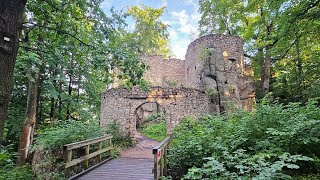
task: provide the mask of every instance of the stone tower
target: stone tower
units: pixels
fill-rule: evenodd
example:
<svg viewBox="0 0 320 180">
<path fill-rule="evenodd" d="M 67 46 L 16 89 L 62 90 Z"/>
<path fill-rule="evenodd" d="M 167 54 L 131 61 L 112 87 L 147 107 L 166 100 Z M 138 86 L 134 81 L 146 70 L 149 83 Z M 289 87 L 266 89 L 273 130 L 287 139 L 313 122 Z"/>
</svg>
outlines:
<svg viewBox="0 0 320 180">
<path fill-rule="evenodd" d="M 236 109 L 243 108 L 249 110 L 251 110 L 254 103 L 255 91 L 252 77 L 247 76 L 244 69 L 244 61 L 243 42 L 241 38 L 237 36 L 214 34 L 198 38 L 189 45 L 185 58 L 185 86 L 189 88 L 195 88 L 207 93 L 211 97 L 212 107 L 211 112 L 228 112 Z"/>
<path fill-rule="evenodd" d="M 150 92 L 144 92 L 141 88 L 126 89 L 118 86 L 122 84 L 117 81 L 112 88 L 107 90 L 102 94 L 101 106 L 100 123 L 101 127 L 112 122 L 118 122 L 122 128 L 134 136 L 135 132 L 140 128 L 149 114 L 162 113 L 166 114 L 167 133 L 171 133 L 172 129 L 186 116 L 198 116 L 214 112 L 219 113 L 229 112 L 242 108 L 248 110 L 252 110 L 254 103 L 254 89 L 252 77 L 246 75 L 243 56 L 243 42 L 240 37 L 216 34 L 201 37 L 190 43 L 184 60 L 174 59 L 163 59 L 163 57 L 151 55 L 142 57 L 143 61 L 150 67 L 144 74 L 144 79 L 148 81 L 150 86 Z"/>
</svg>

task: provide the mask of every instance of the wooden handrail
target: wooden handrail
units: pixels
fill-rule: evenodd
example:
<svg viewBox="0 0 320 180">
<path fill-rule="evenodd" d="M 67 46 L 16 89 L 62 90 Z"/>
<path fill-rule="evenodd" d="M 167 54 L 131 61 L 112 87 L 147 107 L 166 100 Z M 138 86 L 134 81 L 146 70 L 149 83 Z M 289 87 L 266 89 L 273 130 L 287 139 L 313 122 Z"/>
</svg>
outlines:
<svg viewBox="0 0 320 180">
<path fill-rule="evenodd" d="M 168 136 L 156 146 L 153 148 L 154 162 L 154 170 L 153 168 L 154 176 L 154 180 L 158 180 L 159 178 L 163 176 L 167 176 L 167 152 L 170 144 L 171 136 L 170 134 L 169 136 Z M 158 168 L 160 164 L 159 172 L 160 171 L 158 174 Z"/>
<path fill-rule="evenodd" d="M 101 162 L 102 158 L 102 154 L 108 151 L 110 152 L 110 155 L 112 155 L 113 146 L 112 143 L 112 136 L 110 135 L 107 135 L 96 138 L 82 141 L 64 145 L 64 150 L 66 154 L 65 163 L 65 178 L 69 178 L 71 174 L 71 168 L 76 165 L 82 162 L 84 162 L 85 171 L 91 169 L 92 167 L 89 168 L 89 159 L 90 159 L 96 156 L 99 156 L 99 163 Z M 80 157 L 76 159 L 73 159 L 73 150 L 83 147 L 85 147 L 85 155 Z M 99 143 L 98 150 L 95 151 L 90 153 L 90 145 L 96 144 Z M 103 141 L 107 141 L 105 140 L 109 140 L 109 146 L 103 148 Z"/>
</svg>

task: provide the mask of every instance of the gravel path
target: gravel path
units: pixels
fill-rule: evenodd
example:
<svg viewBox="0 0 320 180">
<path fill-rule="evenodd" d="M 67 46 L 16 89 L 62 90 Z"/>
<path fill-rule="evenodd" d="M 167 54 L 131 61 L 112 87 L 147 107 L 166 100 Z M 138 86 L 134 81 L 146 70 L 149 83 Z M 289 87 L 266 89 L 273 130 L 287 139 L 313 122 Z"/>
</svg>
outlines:
<svg viewBox="0 0 320 180">
<path fill-rule="evenodd" d="M 159 142 L 148 138 L 143 136 L 140 132 L 136 132 L 135 135 L 136 133 L 135 137 L 137 141 L 137 144 L 133 147 L 121 153 L 121 157 L 125 158 L 129 158 L 148 159 L 153 159 L 152 149 L 156 146 Z"/>
</svg>

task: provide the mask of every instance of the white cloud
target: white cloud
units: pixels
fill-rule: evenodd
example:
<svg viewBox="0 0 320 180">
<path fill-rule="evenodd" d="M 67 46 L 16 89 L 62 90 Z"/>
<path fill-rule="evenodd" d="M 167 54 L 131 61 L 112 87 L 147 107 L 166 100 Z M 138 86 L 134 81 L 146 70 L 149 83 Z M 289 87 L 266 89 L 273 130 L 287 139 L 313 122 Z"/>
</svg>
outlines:
<svg viewBox="0 0 320 180">
<path fill-rule="evenodd" d="M 175 29 L 170 29 L 169 31 L 170 39 L 174 40 L 178 38 L 178 35 L 177 31 L 173 30 Z"/>
<path fill-rule="evenodd" d="M 167 3 L 168 5 L 167 0 L 162 0 L 162 3 L 160 7 L 162 7 L 166 6 L 167 8 Z"/>
<path fill-rule="evenodd" d="M 171 45 L 173 52 L 176 56 L 179 60 L 180 59 L 184 60 L 185 58 L 185 56 L 188 44 L 191 43 L 187 40 L 181 40 L 177 41 L 172 41 L 172 45 Z"/>
<path fill-rule="evenodd" d="M 176 12 L 172 12 L 172 18 L 178 20 L 178 26 L 179 24 L 178 30 L 179 32 L 187 34 L 191 40 L 193 40 L 197 37 L 199 33 L 198 32 L 198 26 L 197 24 L 199 16 L 196 14 L 189 16 L 186 12 L 185 10 L 181 10 L 183 11 Z"/>
<path fill-rule="evenodd" d="M 194 0 L 186 0 L 185 3 L 187 5 L 192 6 L 192 9 L 188 11 L 184 10 L 177 11 L 171 12 L 171 16 L 169 21 L 167 21 L 171 26 L 172 29 L 169 30 L 170 37 L 172 50 L 176 57 L 180 59 L 185 59 L 185 55 L 188 47 L 191 41 L 195 40 L 199 35 L 198 25 L 198 21 L 201 19 L 201 15 L 198 11 L 198 3 Z"/>
<path fill-rule="evenodd" d="M 186 4 L 193 4 L 193 0 L 186 0 Z"/>
</svg>

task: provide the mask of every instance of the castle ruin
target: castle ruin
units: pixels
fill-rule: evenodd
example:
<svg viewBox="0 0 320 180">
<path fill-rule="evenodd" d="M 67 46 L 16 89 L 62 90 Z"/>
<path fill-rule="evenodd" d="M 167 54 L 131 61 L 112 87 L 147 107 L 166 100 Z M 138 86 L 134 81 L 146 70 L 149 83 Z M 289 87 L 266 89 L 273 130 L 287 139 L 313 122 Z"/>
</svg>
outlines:
<svg viewBox="0 0 320 180">
<path fill-rule="evenodd" d="M 252 110 L 255 102 L 255 91 L 252 78 L 249 74 L 250 69 L 244 63 L 243 41 L 240 37 L 228 35 L 213 34 L 198 38 L 189 44 L 184 60 L 174 59 L 164 59 L 160 56 L 146 56 L 142 58 L 150 68 L 144 73 L 144 79 L 148 81 L 150 85 L 150 92 L 145 92 L 139 88 L 127 89 L 118 87 L 114 87 L 105 91 L 102 95 L 101 106 L 100 125 L 104 126 L 108 123 L 114 121 L 118 122 L 123 128 L 133 136 L 137 129 L 141 126 L 148 115 L 158 113 L 165 113 L 166 117 L 167 133 L 171 133 L 174 126 L 180 122 L 183 117 L 188 116 L 197 116 L 212 113 L 227 113 L 239 109 Z"/>
</svg>

